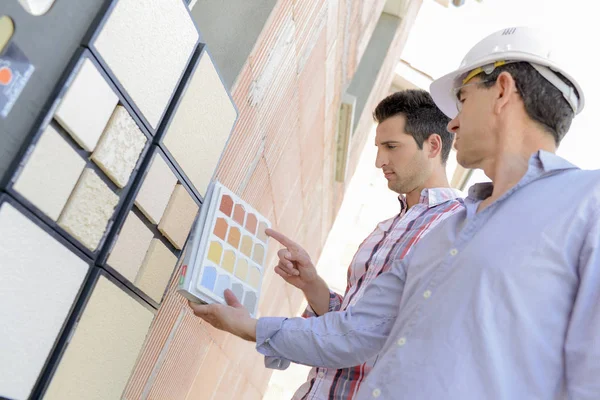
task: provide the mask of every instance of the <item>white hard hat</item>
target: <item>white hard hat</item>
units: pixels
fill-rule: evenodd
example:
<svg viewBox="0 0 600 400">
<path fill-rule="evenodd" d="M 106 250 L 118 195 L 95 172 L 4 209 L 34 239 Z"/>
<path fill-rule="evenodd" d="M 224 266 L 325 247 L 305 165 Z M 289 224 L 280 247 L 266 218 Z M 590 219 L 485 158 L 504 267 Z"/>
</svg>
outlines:
<svg viewBox="0 0 600 400">
<path fill-rule="evenodd" d="M 584 96 L 581 88 L 576 81 L 551 59 L 551 49 L 539 32 L 527 27 L 519 27 L 505 29 L 491 34 L 479 42 L 467 53 L 458 69 L 432 82 L 430 86 L 430 93 L 437 106 L 450 118 L 454 118 L 458 114 L 454 89 L 464 84 L 470 79 L 481 72 L 491 73 L 495 67 L 514 62 L 529 62 L 543 77 L 560 90 L 564 97 L 573 109 L 575 114 L 579 113 L 584 107 Z M 559 72 L 577 89 L 577 95 L 572 88 L 561 80 L 554 72 Z"/>
</svg>

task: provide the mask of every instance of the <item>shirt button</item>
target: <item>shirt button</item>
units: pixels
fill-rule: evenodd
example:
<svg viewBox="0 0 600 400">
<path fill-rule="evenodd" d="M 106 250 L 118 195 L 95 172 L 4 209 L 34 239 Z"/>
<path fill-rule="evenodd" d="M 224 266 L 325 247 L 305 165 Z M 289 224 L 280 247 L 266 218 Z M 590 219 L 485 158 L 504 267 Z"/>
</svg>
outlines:
<svg viewBox="0 0 600 400">
<path fill-rule="evenodd" d="M 458 254 L 458 250 L 454 248 L 455 249 L 451 249 L 450 253 L 452 256 L 456 256 Z"/>
<path fill-rule="evenodd" d="M 266 338 L 265 340 L 265 344 L 266 342 L 267 344 L 270 342 L 270 338 Z"/>
<path fill-rule="evenodd" d="M 323 371 L 319 371 L 318 373 L 318 377 L 321 378 L 323 378 L 325 374 Z"/>
<path fill-rule="evenodd" d="M 378 397 L 381 395 L 381 390 L 379 389 L 374 389 L 372 393 L 373 397 L 377 398 Z"/>
<path fill-rule="evenodd" d="M 401 347 L 402 346 L 406 343 L 406 339 L 407 338 L 403 337 L 401 338 L 397 341 L 397 345 Z"/>
<path fill-rule="evenodd" d="M 432 292 L 430 290 L 426 290 L 423 295 L 423 297 L 427 299 L 431 296 Z"/>
</svg>

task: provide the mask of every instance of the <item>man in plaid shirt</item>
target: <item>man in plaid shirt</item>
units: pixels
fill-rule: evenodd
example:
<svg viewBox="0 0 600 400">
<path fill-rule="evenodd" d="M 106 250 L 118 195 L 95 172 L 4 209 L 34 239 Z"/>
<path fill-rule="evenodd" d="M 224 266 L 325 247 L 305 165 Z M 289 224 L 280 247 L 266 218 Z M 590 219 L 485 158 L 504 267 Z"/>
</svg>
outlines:
<svg viewBox="0 0 600 400">
<path fill-rule="evenodd" d="M 297 244 L 276 231 L 268 230 L 268 234 L 286 247 L 278 252 L 279 262 L 274 271 L 288 282 L 303 291 L 309 304 L 303 316 L 311 317 L 334 311 L 344 310 L 358 301 L 371 281 L 390 268 L 392 260 L 402 259 L 419 240 L 438 223 L 461 207 L 460 192 L 450 188 L 445 171 L 445 167 L 453 141 L 453 135 L 447 131 L 448 118 L 437 108 L 429 94 L 421 90 L 406 90 L 389 96 L 379 103 L 374 112 L 374 118 L 378 124 L 375 143 L 378 149 L 376 166 L 382 169 L 390 189 L 399 194 L 400 212 L 394 217 L 379 223 L 375 229 L 360 246 L 349 267 L 347 288 L 344 296 L 332 292 L 318 274 L 306 251 Z M 376 358 L 358 366 L 342 369 L 313 368 L 306 382 L 296 392 L 293 399 L 352 399 L 357 393 L 361 383 L 378 360 Z"/>
</svg>

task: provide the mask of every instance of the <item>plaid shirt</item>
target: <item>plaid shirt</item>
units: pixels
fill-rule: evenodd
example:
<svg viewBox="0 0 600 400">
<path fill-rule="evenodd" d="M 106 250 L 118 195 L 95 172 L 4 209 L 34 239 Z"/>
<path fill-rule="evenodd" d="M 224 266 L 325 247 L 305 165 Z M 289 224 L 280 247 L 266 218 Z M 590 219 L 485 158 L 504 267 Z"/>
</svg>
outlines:
<svg viewBox="0 0 600 400">
<path fill-rule="evenodd" d="M 349 306 L 354 305 L 362 296 L 367 285 L 379 275 L 390 268 L 392 259 L 403 259 L 413 246 L 438 223 L 459 209 L 462 203 L 460 191 L 448 188 L 438 188 L 422 190 L 419 203 L 408 209 L 405 198 L 400 195 L 401 210 L 399 214 L 392 218 L 378 224 L 375 230 L 363 241 L 353 259 L 348 271 L 348 283 L 344 296 L 330 292 L 329 312 L 343 310 Z M 337 370 L 322 368 L 313 368 L 310 372 L 307 380 L 294 395 L 293 400 L 308 399 L 318 400 L 333 399 L 353 399 L 361 384 L 375 364 L 377 357 L 359 366 Z M 309 306 L 304 312 L 303 317 L 312 317 L 317 316 Z"/>
</svg>

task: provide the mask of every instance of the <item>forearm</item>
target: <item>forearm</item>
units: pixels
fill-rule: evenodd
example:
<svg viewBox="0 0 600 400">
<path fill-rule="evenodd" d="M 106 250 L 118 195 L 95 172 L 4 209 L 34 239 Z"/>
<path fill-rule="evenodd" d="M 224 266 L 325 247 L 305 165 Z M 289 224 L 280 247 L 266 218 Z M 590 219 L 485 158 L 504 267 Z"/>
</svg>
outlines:
<svg viewBox="0 0 600 400">
<path fill-rule="evenodd" d="M 303 292 L 306 298 L 308 303 L 312 309 L 316 314 L 320 316 L 325 314 L 329 311 L 330 299 L 330 291 L 328 286 L 324 280 L 319 276 L 314 283 L 303 288 Z"/>
<path fill-rule="evenodd" d="M 280 358 L 304 365 L 337 369 L 350 367 L 361 364 L 380 352 L 386 340 L 394 320 L 396 316 L 388 316 L 382 317 L 369 326 L 357 327 L 353 326 L 351 310 L 337 312 L 330 312 L 321 317 L 305 319 L 301 318 L 286 319 L 274 318 L 260 318 L 257 325 L 257 350 L 263 355 Z M 337 326 L 336 332 L 316 334 L 323 325 Z M 264 337 L 262 331 L 273 332 L 274 329 L 280 331 L 271 337 Z"/>
<path fill-rule="evenodd" d="M 261 318 L 256 325 L 257 350 L 263 355 L 307 365 L 331 368 L 342 368 L 361 364 L 381 351 L 387 339 L 397 315 L 404 285 L 404 274 L 384 273 L 368 286 L 362 299 L 354 306 L 339 312 L 329 312 L 318 318 Z"/>
</svg>

